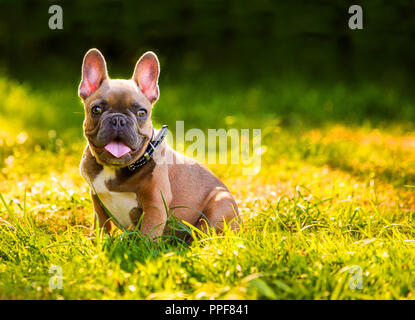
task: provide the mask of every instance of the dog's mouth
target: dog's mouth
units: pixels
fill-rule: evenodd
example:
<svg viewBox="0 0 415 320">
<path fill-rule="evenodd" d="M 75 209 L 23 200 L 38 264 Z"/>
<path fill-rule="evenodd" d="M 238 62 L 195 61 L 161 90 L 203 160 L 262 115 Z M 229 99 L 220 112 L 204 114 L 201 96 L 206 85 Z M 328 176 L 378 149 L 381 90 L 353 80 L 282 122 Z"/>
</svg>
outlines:
<svg viewBox="0 0 415 320">
<path fill-rule="evenodd" d="M 102 164 L 107 164 L 115 166 L 124 166 L 135 161 L 139 155 L 142 151 L 145 145 L 145 141 L 141 141 L 141 143 L 135 148 L 127 144 L 122 140 L 117 138 L 112 140 L 101 147 L 99 147 L 89 140 L 89 144 L 94 148 L 97 159 Z"/>
<path fill-rule="evenodd" d="M 106 145 L 105 145 L 104 149 L 112 155 L 117 158 L 120 158 L 133 150 L 121 141 L 111 141 L 111 142 Z"/>
<path fill-rule="evenodd" d="M 117 158 L 121 158 L 126 155 L 128 154 L 132 155 L 136 153 L 141 147 L 141 143 L 138 148 L 134 148 L 130 147 L 122 141 L 117 139 L 116 139 L 107 143 L 105 146 L 101 147 L 97 146 L 96 144 L 89 140 L 89 144 L 98 152 L 101 154 L 106 153 L 111 155 L 112 157 Z"/>
</svg>

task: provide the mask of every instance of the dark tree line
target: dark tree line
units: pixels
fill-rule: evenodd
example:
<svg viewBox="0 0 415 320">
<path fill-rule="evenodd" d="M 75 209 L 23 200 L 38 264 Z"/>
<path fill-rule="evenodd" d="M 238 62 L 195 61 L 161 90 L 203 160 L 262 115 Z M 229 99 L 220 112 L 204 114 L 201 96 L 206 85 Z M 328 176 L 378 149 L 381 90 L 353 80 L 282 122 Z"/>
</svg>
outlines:
<svg viewBox="0 0 415 320">
<path fill-rule="evenodd" d="M 141 52 L 150 49 L 156 51 L 162 60 L 168 62 L 172 70 L 197 71 L 200 66 L 204 68 L 233 68 L 252 73 L 291 69 L 305 70 L 314 74 L 329 72 L 343 73 L 352 77 L 358 73 L 401 72 L 413 73 L 415 69 L 415 2 L 408 0 L 373 0 L 359 1 L 364 11 L 364 29 L 351 31 L 348 27 L 348 7 L 356 2 L 333 0 L 314 0 L 281 1 L 261 0 L 250 1 L 232 0 L 158 1 L 70 0 L 42 1 L 20 0 L 0 0 L 0 71 L 19 74 L 40 68 L 46 72 L 48 68 L 65 65 L 61 74 L 78 72 L 77 66 L 85 51 L 91 47 L 98 47 L 110 58 L 115 69 L 130 67 Z M 63 8 L 64 30 L 52 30 L 48 29 L 49 5 L 58 4 Z"/>
</svg>

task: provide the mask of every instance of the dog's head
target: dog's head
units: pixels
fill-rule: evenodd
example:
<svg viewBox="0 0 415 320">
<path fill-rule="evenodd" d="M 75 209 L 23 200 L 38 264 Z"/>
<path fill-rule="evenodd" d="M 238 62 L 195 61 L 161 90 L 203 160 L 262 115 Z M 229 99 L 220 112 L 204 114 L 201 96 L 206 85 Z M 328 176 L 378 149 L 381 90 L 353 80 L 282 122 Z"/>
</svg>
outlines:
<svg viewBox="0 0 415 320">
<path fill-rule="evenodd" d="M 119 167 L 124 167 L 134 162 L 143 154 L 148 143 L 152 136 L 153 129 L 151 119 L 152 107 L 159 97 L 158 79 L 160 67 L 157 57 L 153 52 L 147 52 L 137 61 L 132 79 L 128 80 L 110 79 L 107 72 L 105 59 L 97 49 L 91 49 L 85 55 L 82 67 L 82 78 L 78 92 L 83 101 L 85 109 L 84 132 L 92 152 L 99 163 L 103 165 Z"/>
</svg>

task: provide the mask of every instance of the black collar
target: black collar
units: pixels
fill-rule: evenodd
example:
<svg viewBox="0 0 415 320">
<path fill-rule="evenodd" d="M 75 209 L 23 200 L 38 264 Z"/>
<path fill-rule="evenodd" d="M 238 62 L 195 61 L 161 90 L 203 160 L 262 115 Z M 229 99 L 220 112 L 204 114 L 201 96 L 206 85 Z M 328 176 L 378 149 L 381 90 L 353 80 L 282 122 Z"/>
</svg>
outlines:
<svg viewBox="0 0 415 320">
<path fill-rule="evenodd" d="M 153 131 L 152 137 L 149 142 L 148 146 L 145 151 L 144 155 L 142 156 L 136 161 L 128 166 L 129 171 L 135 171 L 150 161 L 155 152 L 166 136 L 167 135 L 168 127 L 167 125 L 163 125 L 158 134 L 154 140 L 153 141 L 154 132 L 154 128 Z"/>
</svg>

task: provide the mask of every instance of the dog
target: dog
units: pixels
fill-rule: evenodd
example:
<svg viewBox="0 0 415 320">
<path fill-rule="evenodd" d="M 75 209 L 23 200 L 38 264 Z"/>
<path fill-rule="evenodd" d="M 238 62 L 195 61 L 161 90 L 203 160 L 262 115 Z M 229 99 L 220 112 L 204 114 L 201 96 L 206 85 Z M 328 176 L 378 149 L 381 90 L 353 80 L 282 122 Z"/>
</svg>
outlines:
<svg viewBox="0 0 415 320">
<path fill-rule="evenodd" d="M 219 233 L 223 231 L 225 221 L 234 229 L 238 229 L 239 214 L 236 202 L 226 186 L 208 169 L 193 159 L 177 152 L 170 147 L 164 139 L 166 132 L 166 126 L 159 130 L 154 130 L 151 118 L 152 109 L 159 96 L 158 80 L 160 71 L 159 61 L 156 54 L 150 51 L 141 56 L 136 65 L 131 79 L 110 79 L 107 72 L 106 61 L 98 49 L 90 49 L 84 56 L 82 67 L 82 78 L 79 86 L 78 93 L 84 105 L 85 117 L 83 128 L 87 144 L 83 154 L 80 166 L 81 174 L 90 186 L 94 213 L 92 232 L 98 227 L 100 231 L 112 232 L 112 223 L 127 230 L 138 228 L 144 234 L 153 239 L 159 238 L 168 230 L 167 221 L 168 217 L 166 208 L 170 208 L 177 219 L 185 221 L 200 229 L 215 228 Z"/>
</svg>

